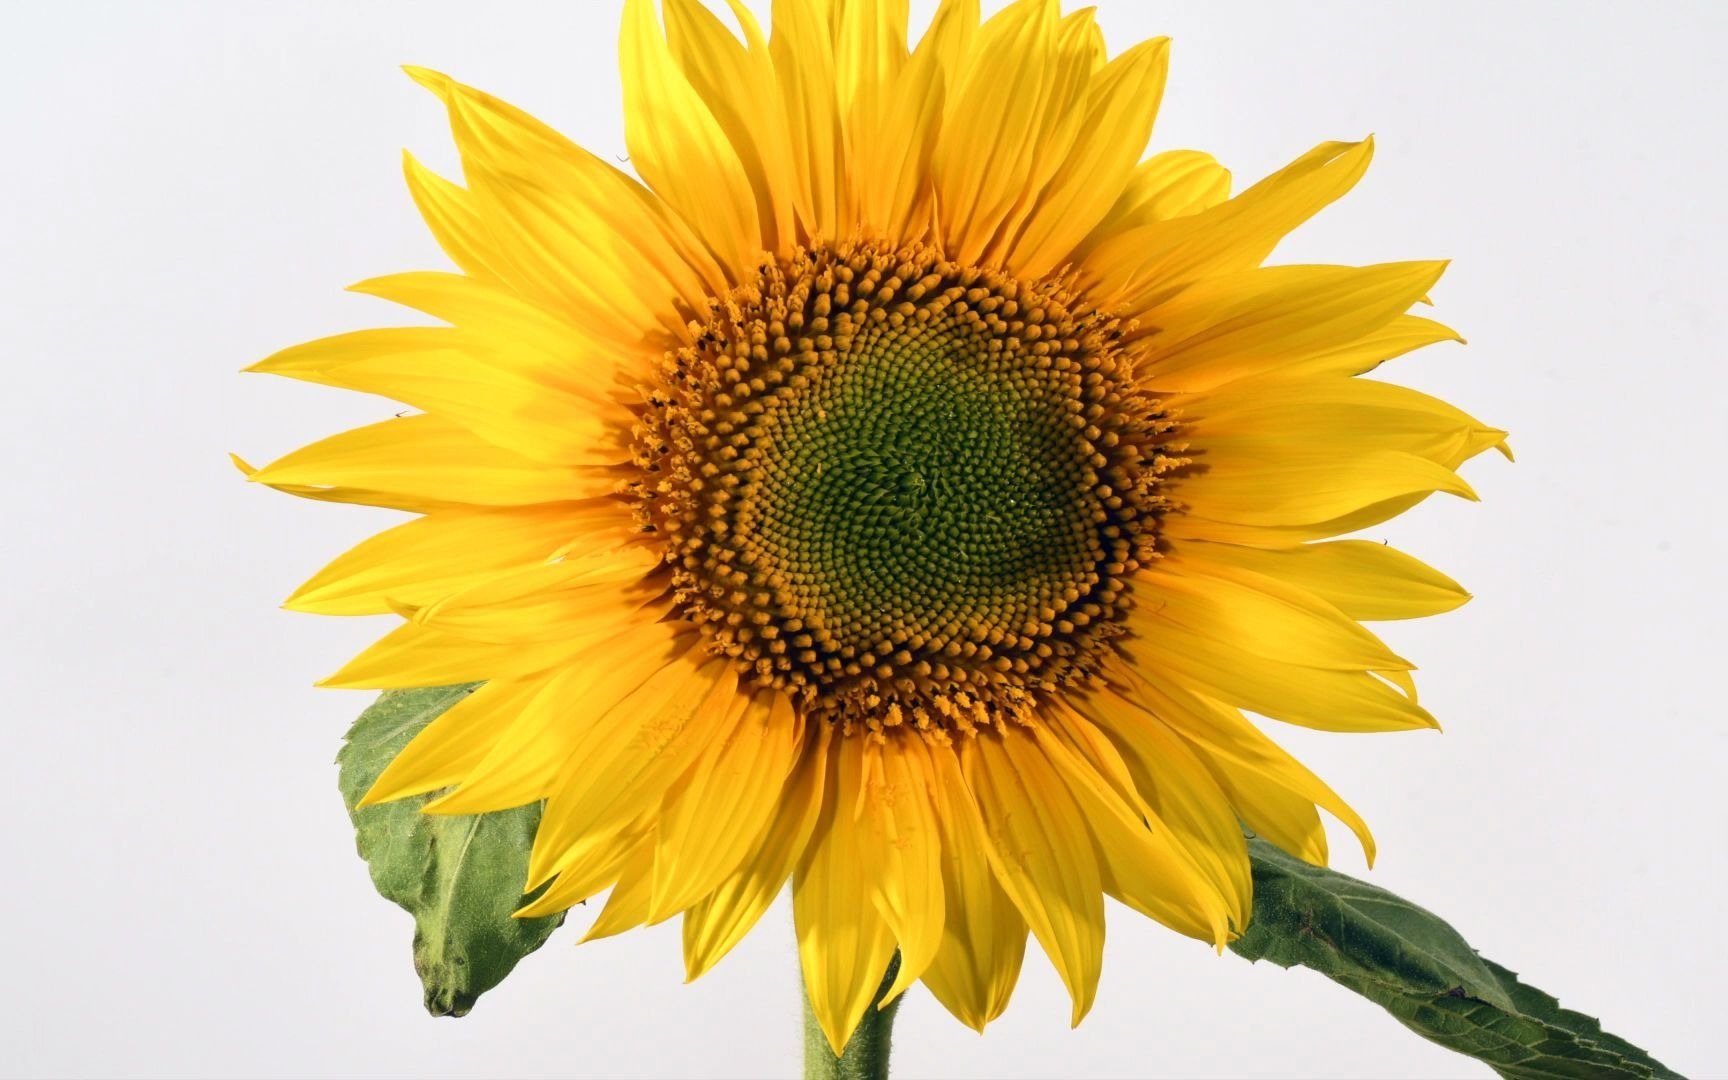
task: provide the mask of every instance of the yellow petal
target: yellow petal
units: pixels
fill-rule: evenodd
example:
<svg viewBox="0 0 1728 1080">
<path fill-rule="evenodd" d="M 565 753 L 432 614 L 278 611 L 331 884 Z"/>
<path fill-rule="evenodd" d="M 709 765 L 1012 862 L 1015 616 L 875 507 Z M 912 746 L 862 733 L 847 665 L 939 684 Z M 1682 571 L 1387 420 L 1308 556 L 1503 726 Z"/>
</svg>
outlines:
<svg viewBox="0 0 1728 1080">
<path fill-rule="evenodd" d="M 437 812 L 457 814 L 501 810 L 545 798 L 558 783 L 565 768 L 589 732 L 608 712 L 674 665 L 691 663 L 683 659 L 696 648 L 696 637 L 686 625 L 645 620 L 633 624 L 622 619 L 615 635 L 587 644 L 564 644 L 568 659 L 546 683 L 534 700 L 522 708 L 484 761 L 472 769 L 459 788 L 430 805 Z M 539 868 L 556 860 L 551 831 L 543 824 L 538 839 Z M 529 650 L 539 646 L 491 646 L 502 651 Z"/>
<path fill-rule="evenodd" d="M 1040 277 L 1067 263 L 1083 238 L 1104 218 L 1133 173 L 1148 141 L 1163 93 L 1167 73 L 1169 38 L 1145 40 L 1126 51 L 1090 80 L 1084 114 L 1074 141 L 1059 169 L 1038 196 L 1038 204 L 1009 253 L 1005 263 L 1023 277 Z"/>
<path fill-rule="evenodd" d="M 1252 887 L 1246 846 L 1232 803 L 1195 754 L 1143 710 L 1106 688 L 1072 702 L 1073 709 L 1051 709 L 1052 735 L 1063 736 L 1068 746 L 1109 735 L 1105 745 L 1121 753 L 1120 761 L 1147 808 L 1144 815 L 1156 840 L 1172 844 L 1193 865 L 1187 876 L 1200 878 L 1186 889 L 1185 921 L 1190 931 L 1209 932 L 1219 900 L 1238 933 L 1246 927 L 1252 906 Z M 1083 716 L 1097 722 L 1102 732 Z"/>
<path fill-rule="evenodd" d="M 1013 245 L 1032 217 L 1049 199 L 1069 197 L 1049 191 L 1066 166 L 1088 120 L 1088 86 L 1105 65 L 1106 50 L 1093 8 L 1081 8 L 1060 18 L 1055 29 L 1053 53 L 1038 91 L 1039 99 L 1032 126 L 1020 136 L 1027 150 L 1025 174 L 1017 177 L 1005 177 L 1013 197 L 985 251 L 984 261 L 991 265 L 1001 264 L 1025 274 L 1012 259 Z"/>
<path fill-rule="evenodd" d="M 1303 358 L 1292 360 L 1279 370 L 1287 376 L 1359 375 L 1373 370 L 1382 363 L 1428 345 L 1446 341 L 1462 343 L 1464 339 L 1454 330 L 1435 321 L 1404 313 L 1380 329 L 1353 342 L 1320 351 Z"/>
<path fill-rule="evenodd" d="M 617 883 L 631 857 L 642 849 L 646 828 L 639 821 L 617 830 L 591 833 L 581 838 L 564 851 L 555 867 L 556 877 L 536 898 L 513 913 L 515 918 L 534 918 L 561 913 L 592 898 L 603 890 Z"/>
<path fill-rule="evenodd" d="M 382 355 L 436 352 L 460 347 L 460 338 L 449 327 L 393 327 L 360 330 L 329 336 L 283 349 L 243 369 L 247 372 L 274 374 L 322 385 L 342 386 L 340 382 L 329 377 L 326 372 Z"/>
<path fill-rule="evenodd" d="M 493 353 L 456 329 L 408 328 L 364 331 L 313 341 L 276 354 L 246 370 L 279 374 L 391 398 L 454 422 L 486 442 L 551 465 L 602 466 L 629 462 L 633 414 L 604 394 L 566 389 L 566 374 L 524 371 L 520 362 L 507 366 L 493 363 Z"/>
<path fill-rule="evenodd" d="M 738 869 L 769 827 L 802 743 L 802 729 L 789 697 L 770 688 L 751 694 L 735 730 L 693 766 L 688 777 L 674 787 L 659 818 L 648 918 L 655 921 L 686 909 L 721 886 Z"/>
<path fill-rule="evenodd" d="M 505 260 L 469 192 L 426 168 L 405 150 L 403 157 L 405 178 L 415 204 L 440 247 L 465 274 L 493 282 L 503 281 L 506 276 L 493 268 L 505 265 Z"/>
<path fill-rule="evenodd" d="M 1141 378 L 1161 391 L 1202 391 L 1239 378 L 1275 371 L 1283 364 L 1355 341 L 1385 326 L 1426 294 L 1444 271 L 1444 262 L 1410 262 L 1361 267 L 1329 266 L 1288 266 L 1266 267 L 1202 281 L 1140 314 L 1147 358 Z"/>
<path fill-rule="evenodd" d="M 420 731 L 389 763 L 357 805 L 363 807 L 440 789 L 457 783 L 487 753 L 515 710 L 538 690 L 538 680 L 495 680 L 467 694 Z"/>
<path fill-rule="evenodd" d="M 1185 507 L 1180 534 L 1173 528 L 1170 534 L 1229 540 L 1233 536 L 1207 533 L 1197 527 L 1202 520 L 1247 526 L 1276 527 L 1314 526 L 1315 536 L 1337 535 L 1368 524 L 1346 516 L 1380 507 L 1392 500 L 1411 496 L 1413 502 L 1434 492 L 1445 492 L 1476 502 L 1475 491 L 1449 467 L 1412 453 L 1379 450 L 1346 456 L 1312 448 L 1286 455 L 1241 453 L 1226 455 L 1222 446 L 1194 459 L 1205 464 L 1203 472 L 1183 477 L 1170 491 Z"/>
<path fill-rule="evenodd" d="M 770 50 L 792 149 L 792 160 L 797 179 L 797 202 L 799 221 L 806 236 L 831 241 L 839 238 L 842 194 L 848 174 L 838 98 L 833 42 L 828 21 L 804 0 L 773 0 Z"/>
<path fill-rule="evenodd" d="M 1192 150 L 1170 150 L 1151 156 L 1136 166 L 1107 214 L 1077 247 L 1076 256 L 1083 258 L 1112 236 L 1128 230 L 1206 210 L 1229 198 L 1231 175 L 1211 154 Z"/>
<path fill-rule="evenodd" d="M 1452 579 L 1424 563 L 1388 545 L 1361 540 L 1346 540 L 1281 548 L 1259 548 L 1203 542 L 1185 546 L 1209 562 L 1226 564 L 1290 583 L 1330 603 L 1351 618 L 1366 620 L 1392 620 L 1418 618 L 1451 611 L 1468 601 L 1471 595 Z"/>
<path fill-rule="evenodd" d="M 473 200 L 502 255 L 496 270 L 508 273 L 511 287 L 568 316 L 576 325 L 616 347 L 633 348 L 658 335 L 680 336 L 685 330 L 679 304 L 696 311 L 726 282 L 719 268 L 686 224 L 632 179 L 509 104 L 436 73 L 411 67 L 408 73 L 440 97 L 447 107 Z"/>
<path fill-rule="evenodd" d="M 1135 599 L 1150 610 L 1146 617 L 1178 626 L 1193 635 L 1257 656 L 1285 663 L 1340 670 L 1409 670 L 1413 665 L 1390 651 L 1375 635 L 1312 594 L 1288 583 L 1225 564 L 1206 563 L 1203 548 L 1185 544 L 1134 578 Z"/>
<path fill-rule="evenodd" d="M 749 10 L 735 4 L 734 10 L 745 29 L 747 45 L 741 44 L 700 0 L 667 0 L 664 9 L 669 47 L 685 77 L 710 110 L 736 152 L 754 193 L 757 216 L 763 231 L 763 248 L 787 258 L 796 244 L 795 215 L 796 181 L 779 89 L 766 43 Z"/>
<path fill-rule="evenodd" d="M 738 281 L 753 273 L 765 245 L 754 192 L 739 155 L 709 108 L 678 67 L 661 32 L 651 0 L 626 0 L 620 49 L 627 142 L 633 165 L 649 186 L 684 216 Z"/>
<path fill-rule="evenodd" d="M 862 101 L 880 94 L 883 87 L 891 83 L 908 60 L 908 0 L 850 0 L 836 10 L 838 25 L 833 36 L 837 85 L 842 115 L 848 115 Z"/>
<path fill-rule="evenodd" d="M 1490 427 L 1446 402 L 1408 388 L 1364 378 L 1286 377 L 1281 374 L 1228 383 L 1206 393 L 1176 396 L 1171 402 L 1184 418 L 1186 432 L 1210 463 L 1260 457 L 1284 457 L 1310 451 L 1346 456 L 1375 451 L 1396 451 L 1419 456 L 1451 469 L 1492 447 L 1507 455 L 1505 431 Z"/>
<path fill-rule="evenodd" d="M 1185 935 L 1222 947 L 1229 937 L 1231 920 L 1239 927 L 1246 924 L 1250 902 L 1244 849 L 1238 866 L 1227 865 L 1237 854 L 1226 848 L 1210 851 L 1189 850 L 1183 839 L 1138 793 L 1127 799 L 1120 795 L 1100 768 L 1075 751 L 1080 746 L 1096 757 L 1100 748 L 1086 744 L 1100 742 L 1102 753 L 1111 759 L 1104 768 L 1131 775 L 1114 748 L 1087 721 L 1063 707 L 1046 710 L 1061 717 L 1042 721 L 1034 732 L 1039 746 L 1072 794 L 1091 835 L 1105 890 L 1127 906 Z"/>
<path fill-rule="evenodd" d="M 961 759 L 966 782 L 977 801 L 990 842 L 985 848 L 999 883 L 1012 900 L 1068 988 L 1073 1006 L 1071 1020 L 1076 1025 L 1091 1008 L 1101 970 L 1104 931 L 1103 882 L 1082 806 L 1032 735 L 1012 728 L 1004 733 L 983 732 L 962 742 Z"/>
<path fill-rule="evenodd" d="M 774 900 L 805 853 L 823 807 L 833 725 L 822 723 L 806 734 L 776 810 L 744 863 L 706 898 L 686 911 L 683 924 L 683 944 L 688 981 L 700 977 L 723 957 L 749 931 Z"/>
<path fill-rule="evenodd" d="M 935 196 L 930 183 L 931 161 L 940 136 L 947 86 L 937 49 L 921 49 L 909 62 L 898 62 L 852 106 L 846 125 L 846 156 L 849 163 L 849 198 L 843 217 L 867 233 L 903 242 L 926 232 Z"/>
<path fill-rule="evenodd" d="M 1185 740 L 1212 768 L 1246 822 L 1293 853 L 1323 863 L 1325 859 L 1323 835 L 1315 851 L 1306 817 L 1292 822 L 1277 816 L 1281 803 L 1261 801 L 1259 793 L 1277 788 L 1327 810 L 1350 828 L 1358 837 L 1370 867 L 1375 857 L 1375 844 L 1366 823 L 1333 789 L 1256 728 L 1235 709 L 1144 672 L 1118 670 L 1125 691 Z"/>
<path fill-rule="evenodd" d="M 1028 192 L 1036 161 L 1037 135 L 1043 128 L 1046 83 L 1054 78 L 1059 59 L 1055 0 L 1018 0 L 987 21 L 980 29 L 964 70 L 950 85 L 943 135 L 931 160 L 945 250 L 961 263 L 977 262 L 1018 200 Z"/>
<path fill-rule="evenodd" d="M 350 291 L 375 296 L 428 314 L 462 330 L 464 347 L 491 347 L 487 359 L 496 364 L 516 364 L 519 372 L 576 394 L 586 393 L 626 374 L 626 366 L 609 356 L 597 339 L 555 311 L 536 305 L 503 288 L 460 275 L 434 272 L 410 272 L 365 280 L 350 286 Z M 266 361 L 276 373 L 285 373 L 279 356 Z M 633 378 L 636 368 L 627 369 Z"/>
<path fill-rule="evenodd" d="M 559 640 L 528 646 L 481 643 L 408 622 L 387 634 L 317 685 L 328 688 L 357 689 L 396 689 L 445 686 L 495 679 L 528 676 L 559 664 L 573 655 L 579 645 Z"/>
<path fill-rule="evenodd" d="M 892 930 L 868 899 L 870 886 L 864 871 L 865 827 L 857 817 L 863 777 L 861 739 L 841 737 L 832 748 L 822 809 L 811 843 L 793 878 L 793 912 L 805 985 L 810 1007 L 835 1054 L 839 1055 L 879 987 L 896 946 Z"/>
<path fill-rule="evenodd" d="M 494 576 L 446 595 L 421 608 L 401 608 L 415 623 L 478 641 L 505 644 L 532 644 L 552 641 L 585 642 L 616 631 L 620 625 L 633 621 L 640 610 L 664 596 L 665 581 L 646 579 L 649 572 L 659 566 L 662 554 L 649 543 L 601 546 L 582 556 L 534 565 Z"/>
<path fill-rule="evenodd" d="M 610 494 L 619 484 L 620 476 L 604 469 L 550 465 L 532 460 L 486 442 L 451 421 L 430 414 L 395 418 L 326 438 L 276 460 L 250 477 L 264 484 L 375 491 L 419 506 L 430 500 L 480 506 L 514 506 L 584 499 Z"/>
<path fill-rule="evenodd" d="M 425 514 L 440 510 L 447 510 L 460 505 L 435 498 L 414 497 L 399 493 L 378 491 L 352 487 L 338 487 L 261 481 L 266 487 L 298 497 L 319 501 L 356 504 L 387 508 Z M 247 479 L 255 479 L 260 470 L 236 454 L 229 453 L 230 460 Z"/>
<path fill-rule="evenodd" d="M 400 605 L 420 607 L 501 573 L 544 562 L 561 549 L 575 543 L 579 549 L 608 540 L 631 523 L 628 505 L 612 500 L 509 508 L 457 508 L 440 510 L 374 535 L 327 565 L 290 595 L 284 606 L 292 610 L 331 615 L 383 614 Z"/>
<path fill-rule="evenodd" d="M 1230 200 L 1202 212 L 1122 230 L 1099 244 L 1086 258 L 1079 283 L 1102 303 L 1114 303 L 1132 318 L 1198 280 L 1259 266 L 1282 238 L 1351 188 L 1365 171 L 1372 154 L 1372 139 L 1359 143 L 1326 142 Z"/>
<path fill-rule="evenodd" d="M 648 841 L 639 841 L 635 849 L 620 866 L 618 878 L 602 912 L 580 940 L 584 943 L 616 935 L 649 922 L 649 899 L 654 858 L 654 845 Z"/>
<path fill-rule="evenodd" d="M 1313 668 L 1249 654 L 1230 644 L 1196 635 L 1185 627 L 1137 609 L 1130 619 L 1131 635 L 1120 639 L 1120 650 L 1142 670 L 1233 705 L 1280 720 L 1322 730 L 1359 732 L 1438 728 L 1438 724 L 1424 708 L 1370 672 Z"/>
<path fill-rule="evenodd" d="M 935 801 L 933 768 L 922 734 L 899 730 L 885 732 L 881 742 L 869 741 L 864 751 L 863 813 L 865 867 L 870 875 L 870 898 L 894 934 L 901 953 L 901 967 L 883 1002 L 891 1001 L 920 978 L 933 959 L 941 943 L 945 913 L 942 873 L 942 845 Z"/>
<path fill-rule="evenodd" d="M 937 779 L 945 913 L 942 943 L 922 979 L 940 1003 L 962 1022 L 980 1032 L 1006 1008 L 1021 970 L 1028 929 L 1012 900 L 997 881 L 986 851 L 988 837 L 974 797 L 966 786 L 954 750 L 937 747 L 930 752 Z"/>
<path fill-rule="evenodd" d="M 549 793 L 530 864 L 530 885 L 539 883 L 556 853 L 589 832 L 606 832 L 661 802 L 667 790 L 715 740 L 725 738 L 742 714 L 745 698 L 737 693 L 737 673 L 727 658 L 706 659 L 699 646 L 662 668 L 611 709 L 587 724 L 577 724 L 569 755 L 560 764 L 560 775 Z"/>
</svg>

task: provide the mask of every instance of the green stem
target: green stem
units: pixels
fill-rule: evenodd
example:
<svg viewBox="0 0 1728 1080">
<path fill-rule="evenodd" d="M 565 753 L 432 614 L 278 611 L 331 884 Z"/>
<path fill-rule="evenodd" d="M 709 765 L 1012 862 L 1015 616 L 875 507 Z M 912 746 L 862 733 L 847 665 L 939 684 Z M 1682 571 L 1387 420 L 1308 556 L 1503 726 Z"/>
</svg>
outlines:
<svg viewBox="0 0 1728 1080">
<path fill-rule="evenodd" d="M 897 998 L 885 1008 L 878 1009 L 877 1005 L 892 985 L 899 970 L 900 958 L 896 951 L 871 1003 L 839 1057 L 834 1055 L 810 1005 L 807 992 L 803 995 L 804 1031 L 804 1080 L 888 1080 L 892 1025 L 902 998 Z"/>
</svg>

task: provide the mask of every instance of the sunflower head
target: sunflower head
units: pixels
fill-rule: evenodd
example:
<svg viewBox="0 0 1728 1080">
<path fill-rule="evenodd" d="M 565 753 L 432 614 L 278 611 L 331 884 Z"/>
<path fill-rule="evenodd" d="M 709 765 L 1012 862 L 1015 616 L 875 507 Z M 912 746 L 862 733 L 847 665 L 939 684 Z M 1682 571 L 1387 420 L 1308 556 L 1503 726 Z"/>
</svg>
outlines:
<svg viewBox="0 0 1728 1080">
<path fill-rule="evenodd" d="M 1355 185 L 1372 143 L 1323 143 L 1240 194 L 1210 155 L 1184 149 L 1145 154 L 1166 73 L 1162 38 L 1110 55 L 1088 9 L 1064 15 L 1055 0 L 1018 0 L 984 21 L 975 0 L 947 0 L 913 40 L 904 1 L 776 0 L 770 33 L 734 2 L 735 30 L 697 0 L 627 0 L 621 50 L 632 177 L 490 95 L 433 72 L 411 70 L 446 106 L 463 164 L 460 185 L 406 162 L 411 195 L 458 270 L 381 277 L 356 288 L 430 314 L 444 325 L 358 331 L 288 349 L 253 368 L 385 396 L 418 410 L 292 452 L 250 477 L 304 498 L 375 504 L 415 515 L 340 557 L 292 596 L 290 607 L 332 614 L 395 613 L 401 624 L 326 682 L 355 688 L 485 684 L 427 728 L 377 780 L 370 802 L 438 791 L 429 813 L 474 813 L 544 802 L 525 890 L 546 886 L 522 915 L 553 913 L 611 889 L 590 938 L 682 915 L 688 974 L 705 972 L 752 926 L 790 877 L 808 997 L 831 1043 L 842 1047 L 898 949 L 892 997 L 920 979 L 963 1022 L 981 1028 L 1007 1005 L 1030 933 L 1053 961 L 1083 1016 L 1099 978 L 1106 893 L 1185 934 L 1220 945 L 1247 924 L 1251 889 L 1242 825 L 1314 863 L 1328 858 L 1319 807 L 1345 821 L 1373 857 L 1367 827 L 1331 789 L 1278 748 L 1246 714 L 1342 732 L 1432 728 L 1403 660 L 1360 624 L 1447 611 L 1467 598 L 1446 576 L 1378 542 L 1333 538 L 1383 522 L 1437 491 L 1472 497 L 1455 469 L 1505 436 L 1432 397 L 1363 376 L 1393 357 L 1457 335 L 1407 311 L 1435 286 L 1443 264 L 1263 266 L 1279 239 Z"/>
</svg>

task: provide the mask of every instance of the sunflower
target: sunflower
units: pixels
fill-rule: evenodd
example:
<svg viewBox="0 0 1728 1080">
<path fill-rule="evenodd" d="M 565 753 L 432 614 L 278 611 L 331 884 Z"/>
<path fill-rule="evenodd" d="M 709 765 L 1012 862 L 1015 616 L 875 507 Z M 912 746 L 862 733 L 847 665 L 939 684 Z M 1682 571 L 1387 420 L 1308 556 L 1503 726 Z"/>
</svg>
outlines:
<svg viewBox="0 0 1728 1080">
<path fill-rule="evenodd" d="M 252 472 L 252 480 L 307 498 L 390 507 L 418 515 L 343 554 L 290 597 L 289 608 L 338 616 L 395 612 L 405 621 L 323 684 L 363 689 L 485 684 L 426 728 L 378 779 L 369 803 L 441 790 L 427 813 L 472 814 L 543 802 L 521 915 L 553 913 L 611 889 L 590 939 L 682 915 L 687 975 L 702 975 L 743 937 L 790 878 L 807 996 L 832 1047 L 844 1046 L 898 950 L 890 1001 L 919 979 L 960 1021 L 980 1029 L 1007 1005 L 1031 933 L 1068 987 L 1076 1023 L 1092 1004 L 1102 958 L 1105 895 L 1186 935 L 1220 946 L 1247 925 L 1252 895 L 1243 826 L 1316 864 L 1328 858 L 1321 808 L 1374 848 L 1359 815 L 1243 715 L 1347 732 L 1433 728 L 1403 660 L 1358 622 L 1442 613 L 1468 598 L 1452 580 L 1390 546 L 1335 537 L 1390 519 L 1437 490 L 1474 498 L 1455 469 L 1505 436 L 1431 396 L 1358 376 L 1454 331 L 1408 311 L 1436 285 L 1443 263 L 1261 266 L 1281 238 L 1357 183 L 1372 142 L 1325 142 L 1233 198 L 1226 169 L 1194 150 L 1145 154 L 1166 76 L 1166 38 L 1109 56 L 1090 9 L 1062 15 L 1055 0 L 1020 0 L 982 21 L 977 0 L 946 0 L 913 45 L 905 0 L 774 0 L 771 36 L 734 0 L 737 33 L 696 0 L 626 1 L 620 54 L 632 177 L 498 99 L 429 70 L 409 70 L 449 111 L 465 184 L 405 161 L 412 198 L 459 272 L 402 273 L 354 286 L 446 324 L 364 330 L 289 348 L 250 369 L 381 395 L 419 410 L 319 441 Z"/>
</svg>

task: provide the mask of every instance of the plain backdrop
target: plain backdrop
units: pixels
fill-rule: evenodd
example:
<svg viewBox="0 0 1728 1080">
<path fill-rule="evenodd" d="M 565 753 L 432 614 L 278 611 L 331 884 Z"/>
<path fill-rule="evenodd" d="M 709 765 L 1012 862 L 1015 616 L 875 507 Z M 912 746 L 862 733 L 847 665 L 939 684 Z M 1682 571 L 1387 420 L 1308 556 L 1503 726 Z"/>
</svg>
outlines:
<svg viewBox="0 0 1728 1080">
<path fill-rule="evenodd" d="M 683 987 L 676 922 L 577 949 L 583 913 L 463 1020 L 432 1020 L 421 1011 L 407 915 L 374 895 L 334 787 L 333 752 L 367 695 L 310 688 L 386 625 L 286 614 L 276 604 L 304 576 L 393 515 L 290 499 L 241 483 L 225 452 L 266 460 L 315 437 L 390 414 L 389 402 L 235 372 L 270 351 L 317 335 L 402 320 L 400 310 L 340 290 L 372 274 L 448 265 L 416 219 L 398 172 L 404 145 L 441 169 L 455 164 L 440 108 L 396 69 L 406 62 L 438 67 L 528 108 L 603 155 L 624 159 L 615 55 L 618 2 L 7 3 L 0 52 L 0 279 L 4 740 L 0 747 L 0 1072 L 23 1076 L 776 1076 L 797 1069 L 799 1008 L 790 920 L 785 902 L 709 977 Z M 1728 1075 L 1719 1037 L 1723 874 L 1723 464 L 1728 461 L 1725 326 L 1722 4 L 1100 2 L 1112 49 L 1159 32 L 1175 37 L 1172 76 L 1154 146 L 1213 150 L 1245 185 L 1321 140 L 1378 133 L 1377 161 L 1356 192 L 1285 244 L 1279 260 L 1350 262 L 1452 257 L 1435 311 L 1471 339 L 1395 363 L 1389 373 L 1513 431 L 1517 465 L 1487 455 L 1466 468 L 1481 504 L 1441 497 L 1375 532 L 1454 573 L 1478 598 L 1456 615 L 1384 628 L 1394 647 L 1420 662 L 1424 698 L 1447 732 L 1373 736 L 1276 733 L 1369 817 L 1383 853 L 1371 879 L 1445 914 L 1483 951 L 1691 1075 Z M 1320 975 L 1243 963 L 1114 908 L 1098 1007 L 1077 1031 L 1049 964 L 1031 955 L 1012 1007 L 982 1038 L 958 1026 L 921 988 L 910 994 L 895 1035 L 899 1077 L 1484 1076 L 1483 1068 L 1428 1044 Z M 1365 873 L 1352 841 L 1335 833 L 1336 865 Z"/>
</svg>

